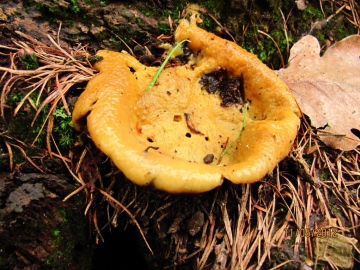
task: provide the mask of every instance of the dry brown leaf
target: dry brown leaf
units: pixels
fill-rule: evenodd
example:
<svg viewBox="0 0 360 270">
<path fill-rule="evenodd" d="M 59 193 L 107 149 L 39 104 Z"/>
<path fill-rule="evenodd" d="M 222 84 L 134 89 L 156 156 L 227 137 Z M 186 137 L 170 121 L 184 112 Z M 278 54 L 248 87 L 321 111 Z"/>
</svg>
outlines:
<svg viewBox="0 0 360 270">
<path fill-rule="evenodd" d="M 325 127 L 324 132 L 319 132 L 320 138 L 324 143 L 331 147 L 343 150 L 351 150 L 357 147 L 360 143 L 360 36 L 354 35 L 346 38 L 328 48 L 322 57 L 320 57 L 320 46 L 316 38 L 312 36 L 305 36 L 292 47 L 289 60 L 289 66 L 285 69 L 278 70 L 278 76 L 287 84 L 294 94 L 303 113 L 310 117 L 312 126 L 319 128 Z"/>
</svg>

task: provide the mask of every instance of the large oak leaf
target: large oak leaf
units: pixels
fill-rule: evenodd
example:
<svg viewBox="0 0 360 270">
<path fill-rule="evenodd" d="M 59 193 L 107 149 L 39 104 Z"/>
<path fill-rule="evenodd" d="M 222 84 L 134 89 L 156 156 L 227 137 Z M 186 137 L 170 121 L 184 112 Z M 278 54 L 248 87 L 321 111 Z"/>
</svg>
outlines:
<svg viewBox="0 0 360 270">
<path fill-rule="evenodd" d="M 290 53 L 289 64 L 287 68 L 278 71 L 278 75 L 290 88 L 294 94 L 300 107 L 303 112 L 310 117 L 312 126 L 320 129 L 325 128 L 319 134 L 320 138 L 326 145 L 343 150 L 351 150 L 357 147 L 360 143 L 360 36 L 354 35 L 346 38 L 328 48 L 322 57 L 320 55 L 320 46 L 316 38 L 312 36 L 305 36 L 293 46 Z"/>
</svg>

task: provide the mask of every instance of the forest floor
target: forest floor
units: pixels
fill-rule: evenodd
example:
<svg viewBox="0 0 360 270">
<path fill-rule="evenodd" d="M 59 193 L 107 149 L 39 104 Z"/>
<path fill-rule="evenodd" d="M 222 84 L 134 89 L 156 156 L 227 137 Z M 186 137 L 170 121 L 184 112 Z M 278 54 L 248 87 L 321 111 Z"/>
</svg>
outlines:
<svg viewBox="0 0 360 270">
<path fill-rule="evenodd" d="M 159 43 L 172 40 L 172 34 L 186 1 L 136 1 L 67 1 L 39 1 L 0 2 L 0 75 L 1 97 L 0 148 L 0 223 L 0 246 L 0 269 L 66 269 L 119 269 L 133 269 L 135 264 L 143 269 L 348 269 L 359 267 L 360 183 L 359 161 L 360 149 L 345 152 L 326 147 L 320 140 L 306 117 L 302 117 L 298 136 L 290 153 L 271 174 L 255 184 L 235 186 L 227 182 L 214 190 L 201 194 L 169 194 L 146 187 L 139 187 L 128 181 L 106 156 L 99 152 L 85 133 L 75 133 L 70 124 L 75 101 L 95 72 L 90 61 L 98 49 L 125 50 L 141 57 L 145 47 L 153 58 L 161 60 L 162 51 L 156 47 Z M 291 46 L 304 35 L 313 34 L 319 41 L 323 52 L 331 45 L 350 35 L 360 34 L 360 6 L 354 1 L 280 1 L 231 0 L 227 1 L 197 1 L 203 8 L 203 28 L 235 42 L 254 54 L 270 68 L 277 70 L 286 66 Z M 35 214 L 45 212 L 50 221 Z M 64 265 L 53 265 L 60 257 Z M 73 225 L 69 228 L 63 224 L 70 220 Z M 42 226 L 35 225 L 35 220 L 42 221 Z M 78 236 L 82 241 L 69 241 Z M 29 181 L 24 174 L 31 174 Z M 31 213 L 25 214 L 19 207 Z M 61 201 L 70 194 L 65 203 Z"/>
</svg>

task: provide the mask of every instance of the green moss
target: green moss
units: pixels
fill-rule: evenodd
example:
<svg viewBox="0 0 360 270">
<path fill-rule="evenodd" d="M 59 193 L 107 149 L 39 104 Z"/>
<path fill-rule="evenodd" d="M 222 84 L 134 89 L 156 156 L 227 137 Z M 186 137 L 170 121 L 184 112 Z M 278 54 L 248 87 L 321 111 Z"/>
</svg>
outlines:
<svg viewBox="0 0 360 270">
<path fill-rule="evenodd" d="M 223 5 L 227 2 L 224 1 L 210 0 L 200 0 L 198 4 L 206 8 L 208 11 L 213 12 L 218 12 L 222 10 L 223 9 Z"/>
<path fill-rule="evenodd" d="M 338 218 L 341 213 L 341 208 L 337 205 L 336 204 L 332 205 L 332 208 L 331 208 L 334 214 L 335 214 Z"/>
<path fill-rule="evenodd" d="M 69 211 L 65 208 L 59 208 L 61 209 L 57 209 L 56 214 L 57 212 L 57 215 L 61 218 L 63 222 L 67 222 L 67 220 L 68 222 L 67 217 L 69 214 L 67 212 Z M 81 206 L 80 204 L 79 206 Z"/>
<path fill-rule="evenodd" d="M 72 5 L 71 6 L 71 10 L 76 13 L 78 13 L 80 10 L 79 4 L 78 4 L 77 0 L 70 0 Z"/>
<path fill-rule="evenodd" d="M 29 145 L 34 143 L 34 147 L 22 147 L 27 156 L 34 156 L 39 155 L 39 148 L 46 148 L 45 140 L 46 138 L 46 126 L 42 128 L 48 114 L 49 108 L 47 105 L 43 107 L 32 127 L 30 124 L 33 120 L 35 116 L 35 110 L 30 105 L 28 101 L 25 101 L 23 106 L 15 117 L 6 114 L 6 119 L 8 123 L 8 128 L 7 135 L 12 138 L 15 138 Z M 71 124 L 71 116 L 66 113 L 64 107 L 60 107 L 55 110 L 54 117 L 54 124 L 53 135 L 58 146 L 63 150 L 67 150 L 73 145 L 75 134 Z M 24 97 L 26 93 L 17 89 L 13 94 L 9 96 L 7 102 L 11 107 L 15 108 Z M 23 153 L 15 147 L 12 147 L 13 157 L 13 164 L 20 164 L 25 161 Z M 33 104 L 35 104 L 39 94 L 35 92 L 30 95 L 29 99 L 31 99 Z M 41 104 L 43 98 L 41 98 L 37 107 Z"/>
<path fill-rule="evenodd" d="M 224 24 L 235 34 L 237 41 L 241 46 L 257 55 L 259 59 L 272 68 L 277 69 L 281 67 L 280 55 L 273 41 L 268 37 L 258 32 L 260 30 L 266 33 L 273 38 L 280 49 L 282 57 L 286 64 L 288 57 L 288 42 L 290 47 L 304 35 L 311 34 L 315 36 L 320 42 L 321 46 L 325 45 L 325 40 L 332 36 L 337 41 L 356 32 L 356 28 L 349 25 L 340 19 L 340 14 L 334 16 L 326 26 L 320 30 L 312 29 L 313 25 L 316 21 L 323 20 L 334 12 L 329 4 L 323 4 L 324 15 L 318 2 L 314 1 L 308 1 L 306 9 L 302 11 L 294 8 L 294 1 L 265 1 L 269 4 L 266 7 L 259 4 L 253 5 L 253 9 L 251 15 L 240 12 L 233 11 L 230 7 L 225 7 L 220 17 L 226 22 L 220 21 Z M 287 21 L 287 39 L 284 30 L 284 23 L 280 8 Z"/>
<path fill-rule="evenodd" d="M 61 231 L 58 229 L 54 229 L 52 233 L 54 237 L 58 237 L 60 235 Z"/>
<path fill-rule="evenodd" d="M 32 143 L 32 140 L 35 138 L 33 130 L 30 126 L 31 121 L 32 121 L 34 114 L 33 112 L 28 113 L 23 111 L 21 111 L 17 113 L 17 114 L 8 125 L 8 136 L 19 139 L 20 140 L 26 143 Z M 30 130 L 31 132 L 28 131 Z"/>
<path fill-rule="evenodd" d="M 335 195 L 331 194 L 330 193 L 329 200 L 329 207 L 331 210 L 332 214 L 341 220 L 342 224 L 347 224 L 346 220 L 347 220 L 344 216 L 343 212 L 340 206 L 339 205 L 339 200 Z"/>
<path fill-rule="evenodd" d="M 260 60 L 272 68 L 278 68 L 282 66 L 281 58 L 286 59 L 287 47 L 287 40 L 284 31 L 283 19 L 280 10 L 280 6 L 281 4 L 281 9 L 285 14 L 291 10 L 293 6 L 293 3 L 287 3 L 285 0 L 285 3 L 278 2 L 270 3 L 268 8 L 261 10 L 253 10 L 251 16 L 248 14 L 243 14 L 243 18 L 239 18 L 244 22 L 241 22 L 246 28 L 243 38 L 239 39 L 238 41 L 240 45 L 249 51 L 257 55 Z M 236 22 L 239 20 L 235 13 L 232 25 L 236 26 Z M 281 53 L 281 57 L 276 46 L 279 46 Z M 240 28 L 236 30 L 240 33 L 244 30 Z M 270 38 L 259 31 L 264 32 L 272 38 Z M 292 42 L 292 37 L 290 37 L 288 42 Z M 276 44 L 270 39 L 273 38 Z"/>
<path fill-rule="evenodd" d="M 323 16 L 322 12 L 320 8 L 321 7 L 317 8 L 311 5 L 307 5 L 305 10 L 303 12 L 303 18 L 307 20 L 311 19 L 313 20 L 318 19 L 322 19 L 323 17 Z"/>
<path fill-rule="evenodd" d="M 38 10 L 42 10 L 43 8 L 43 4 L 39 3 L 35 3 L 34 6 L 35 9 Z"/>
<path fill-rule="evenodd" d="M 352 35 L 357 34 L 357 28 L 353 26 L 350 22 L 345 22 L 344 24 L 343 20 L 339 20 L 340 15 L 338 14 L 330 20 L 324 29 L 324 32 L 325 36 L 333 36 L 333 38 L 337 41 L 339 41 L 348 36 Z"/>
<path fill-rule="evenodd" d="M 203 23 L 199 26 L 202 28 L 208 31 L 213 32 L 214 32 L 215 27 L 219 26 L 214 22 L 214 20 L 208 17 L 204 17 L 203 19 Z"/>
<path fill-rule="evenodd" d="M 166 34 L 170 34 L 170 28 L 169 24 L 165 23 L 158 22 L 158 27 L 160 32 Z"/>
<path fill-rule="evenodd" d="M 328 173 L 324 172 L 322 172 L 319 177 L 321 178 L 319 179 L 323 181 L 328 179 Z"/>
<path fill-rule="evenodd" d="M 170 34 L 170 27 L 168 23 L 167 22 L 169 15 L 173 21 L 177 21 L 179 19 L 179 15 L 184 7 L 186 6 L 186 1 L 180 0 L 182 1 L 177 1 L 176 4 L 174 3 L 171 8 L 167 9 L 163 9 L 159 11 L 157 7 L 153 5 L 149 6 L 144 6 L 140 8 L 140 10 L 145 16 L 157 19 L 158 21 L 159 32 L 161 33 Z"/>
<path fill-rule="evenodd" d="M 67 149 L 71 147 L 73 145 L 75 136 L 74 131 L 71 125 L 71 120 L 72 122 L 71 115 L 66 114 L 64 107 L 62 106 L 55 110 L 54 114 L 54 135 L 55 139 L 63 149 Z"/>
<path fill-rule="evenodd" d="M 28 70 L 34 70 L 38 68 L 39 66 L 35 53 L 31 54 L 24 53 L 24 54 L 20 59 L 23 64 L 25 64 L 25 68 Z"/>
<path fill-rule="evenodd" d="M 88 237 L 87 239 L 83 224 L 86 224 L 86 218 L 82 215 L 81 208 L 82 201 L 78 198 L 77 200 L 78 210 L 74 211 L 74 208 L 59 208 L 56 212 L 56 219 L 61 220 L 61 223 L 55 228 L 50 229 L 52 237 L 51 244 L 53 251 L 46 260 L 45 263 L 55 269 L 60 269 L 60 267 L 64 265 L 63 261 L 80 262 L 78 261 L 83 260 L 82 265 L 77 265 L 77 269 L 88 269 L 91 262 L 91 254 L 80 254 L 77 248 L 80 246 L 86 247 L 91 253 L 92 251 L 87 248 Z M 87 262 L 83 261 L 87 259 Z"/>
</svg>

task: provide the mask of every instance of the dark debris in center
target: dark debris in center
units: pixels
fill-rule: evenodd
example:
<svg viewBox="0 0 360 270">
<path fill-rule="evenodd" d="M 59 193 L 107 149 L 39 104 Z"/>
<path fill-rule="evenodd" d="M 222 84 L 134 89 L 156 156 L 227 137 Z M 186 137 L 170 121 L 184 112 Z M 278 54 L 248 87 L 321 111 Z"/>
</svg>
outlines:
<svg viewBox="0 0 360 270">
<path fill-rule="evenodd" d="M 200 84 L 202 84 L 202 89 L 205 89 L 208 93 L 213 94 L 219 94 L 222 101 L 220 106 L 227 107 L 236 104 L 244 105 L 243 104 L 245 100 L 244 85 L 243 74 L 239 77 L 230 77 L 225 69 L 221 68 L 216 68 L 209 73 L 204 74 L 200 80 Z"/>
</svg>

